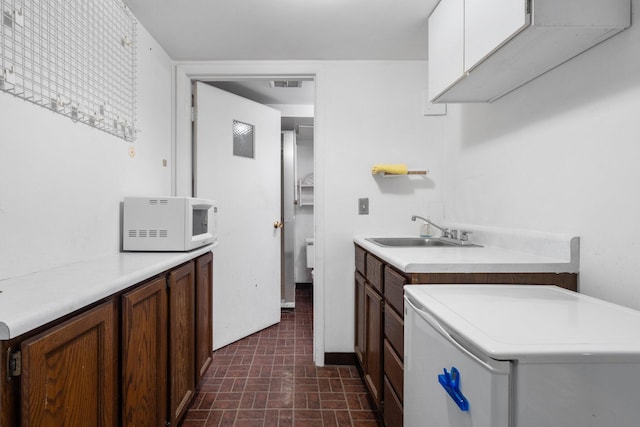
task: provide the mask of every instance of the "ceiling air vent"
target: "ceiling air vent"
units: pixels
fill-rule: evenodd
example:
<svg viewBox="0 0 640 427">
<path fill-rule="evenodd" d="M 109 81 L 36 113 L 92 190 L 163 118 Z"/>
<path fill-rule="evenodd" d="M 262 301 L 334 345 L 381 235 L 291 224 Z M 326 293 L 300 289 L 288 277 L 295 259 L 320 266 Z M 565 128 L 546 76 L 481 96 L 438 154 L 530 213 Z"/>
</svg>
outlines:
<svg viewBox="0 0 640 427">
<path fill-rule="evenodd" d="M 270 81 L 270 87 L 291 88 L 298 88 L 302 87 L 302 81 L 300 80 L 277 80 L 273 81 Z"/>
</svg>

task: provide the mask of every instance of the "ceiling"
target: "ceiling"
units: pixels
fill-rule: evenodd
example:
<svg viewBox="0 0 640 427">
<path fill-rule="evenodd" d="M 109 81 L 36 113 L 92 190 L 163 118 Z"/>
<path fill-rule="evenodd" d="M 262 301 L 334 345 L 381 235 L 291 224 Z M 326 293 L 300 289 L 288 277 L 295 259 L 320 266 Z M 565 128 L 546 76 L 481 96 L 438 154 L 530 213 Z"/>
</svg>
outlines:
<svg viewBox="0 0 640 427">
<path fill-rule="evenodd" d="M 301 81 L 301 87 L 272 87 L 271 80 L 255 78 L 232 81 L 212 81 L 207 83 L 224 90 L 254 101 L 263 104 L 309 105 L 313 105 L 315 98 L 315 83 L 312 79 Z"/>
<path fill-rule="evenodd" d="M 427 18 L 439 0 L 186 0 L 123 0 L 142 24 L 174 60 L 425 60 L 427 56 Z"/>
</svg>

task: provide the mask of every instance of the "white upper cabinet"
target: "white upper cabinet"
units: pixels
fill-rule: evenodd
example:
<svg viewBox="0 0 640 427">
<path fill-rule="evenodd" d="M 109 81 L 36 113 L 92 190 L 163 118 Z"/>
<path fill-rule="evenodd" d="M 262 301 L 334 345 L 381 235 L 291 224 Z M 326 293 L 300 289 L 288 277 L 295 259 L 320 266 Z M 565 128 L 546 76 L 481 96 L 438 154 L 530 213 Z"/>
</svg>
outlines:
<svg viewBox="0 0 640 427">
<path fill-rule="evenodd" d="M 630 26 L 631 0 L 441 0 L 429 19 L 429 97 L 432 102 L 491 102 Z"/>
<path fill-rule="evenodd" d="M 511 0 L 464 0 L 464 51 L 465 73 L 527 26 L 530 22 L 526 1 L 522 0 L 515 1 Z"/>
<path fill-rule="evenodd" d="M 464 0 L 442 0 L 429 19 L 428 33 L 429 43 L 429 98 L 432 99 L 464 76 Z M 432 62 L 438 66 L 431 67 Z"/>
</svg>

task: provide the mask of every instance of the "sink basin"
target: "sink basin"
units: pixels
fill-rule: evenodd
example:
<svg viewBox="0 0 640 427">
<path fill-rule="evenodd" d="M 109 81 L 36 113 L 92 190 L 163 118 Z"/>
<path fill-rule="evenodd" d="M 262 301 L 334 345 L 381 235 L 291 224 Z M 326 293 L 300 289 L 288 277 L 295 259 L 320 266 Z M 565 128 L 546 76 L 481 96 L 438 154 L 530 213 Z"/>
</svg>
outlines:
<svg viewBox="0 0 640 427">
<path fill-rule="evenodd" d="M 401 237 L 381 237 L 379 238 L 366 238 L 365 240 L 384 247 L 480 247 L 482 246 L 466 242 L 462 244 L 442 240 L 438 238 Z"/>
</svg>

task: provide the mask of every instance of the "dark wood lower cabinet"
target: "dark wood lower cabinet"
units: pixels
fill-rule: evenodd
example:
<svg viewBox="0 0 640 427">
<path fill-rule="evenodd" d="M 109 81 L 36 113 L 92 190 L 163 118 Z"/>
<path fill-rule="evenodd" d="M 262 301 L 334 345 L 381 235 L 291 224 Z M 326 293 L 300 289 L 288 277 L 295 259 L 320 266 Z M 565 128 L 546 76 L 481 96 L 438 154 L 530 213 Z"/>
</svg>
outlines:
<svg viewBox="0 0 640 427">
<path fill-rule="evenodd" d="M 354 351 L 367 387 L 372 399 L 381 414 L 385 427 L 403 427 L 403 417 L 404 309 L 403 286 L 413 284 L 428 284 L 432 285 L 461 283 L 470 284 L 514 284 L 555 285 L 577 292 L 577 274 L 563 273 L 403 273 L 356 244 L 355 249 L 355 334 Z"/>
<path fill-rule="evenodd" d="M 116 318 L 113 300 L 73 318 L 21 343 L 22 365 L 21 387 L 22 399 L 22 426 L 28 427 L 90 426 L 111 427 L 117 426 L 117 377 L 118 363 Z"/>
<path fill-rule="evenodd" d="M 171 425 L 176 425 L 186 411 L 191 400 L 195 393 L 195 272 L 193 263 L 189 263 L 170 272 L 168 277 L 169 289 L 169 371 L 170 419 Z"/>
<path fill-rule="evenodd" d="M 0 427 L 68 427 L 73 426 L 112 427 L 120 426 L 139 427 L 178 426 L 195 394 L 197 384 L 212 361 L 212 253 L 207 253 L 198 258 L 107 298 L 98 304 L 33 331 L 7 341 L 0 341 Z"/>
<path fill-rule="evenodd" d="M 382 298 L 373 287 L 366 285 L 365 290 L 365 347 L 364 356 L 366 369 L 364 375 L 364 379 L 375 404 L 380 411 L 382 408 L 383 364 L 382 353 L 382 315 L 383 305 Z"/>
<path fill-rule="evenodd" d="M 195 376 L 196 388 L 200 383 L 205 373 L 212 361 L 212 341 L 213 337 L 212 332 L 212 309 L 213 255 L 211 252 L 196 259 L 196 336 L 195 334 L 196 344 Z"/>
<path fill-rule="evenodd" d="M 122 370 L 121 387 L 122 425 L 127 427 L 158 426 L 164 425 L 167 420 L 167 312 L 168 308 L 166 278 L 162 276 L 138 287 L 122 296 Z"/>
</svg>

